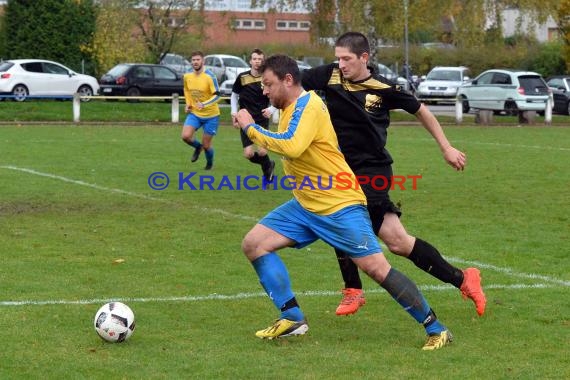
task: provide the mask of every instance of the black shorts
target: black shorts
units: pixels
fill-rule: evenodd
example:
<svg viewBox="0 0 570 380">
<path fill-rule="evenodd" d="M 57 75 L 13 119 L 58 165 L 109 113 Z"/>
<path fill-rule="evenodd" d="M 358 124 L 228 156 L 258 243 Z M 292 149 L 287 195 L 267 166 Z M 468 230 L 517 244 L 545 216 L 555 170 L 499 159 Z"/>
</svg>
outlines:
<svg viewBox="0 0 570 380">
<path fill-rule="evenodd" d="M 389 196 L 389 192 L 392 182 L 392 168 L 389 166 L 371 167 L 355 170 L 355 174 L 359 176 L 368 176 L 371 183 L 360 185 L 367 199 L 367 206 L 373 229 L 376 234 L 377 234 L 383 222 L 385 213 L 393 213 L 400 217 L 402 213 L 400 209 L 392 202 Z"/>
<path fill-rule="evenodd" d="M 240 135 L 242 143 L 242 147 L 245 148 L 249 146 L 254 144 L 249 138 L 243 130 L 244 129 L 240 129 Z M 269 129 L 269 119 L 265 118 L 262 119 L 264 120 L 256 120 L 255 123 L 259 125 L 265 129 Z"/>
</svg>

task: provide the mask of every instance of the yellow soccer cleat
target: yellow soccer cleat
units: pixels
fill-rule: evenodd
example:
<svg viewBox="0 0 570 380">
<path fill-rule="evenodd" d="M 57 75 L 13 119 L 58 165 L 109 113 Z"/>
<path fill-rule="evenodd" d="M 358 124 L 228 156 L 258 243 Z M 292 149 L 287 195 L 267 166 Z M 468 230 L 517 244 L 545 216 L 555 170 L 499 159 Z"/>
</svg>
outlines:
<svg viewBox="0 0 570 380">
<path fill-rule="evenodd" d="M 449 330 L 445 330 L 438 334 L 432 334 L 428 335 L 427 341 L 422 348 L 422 350 L 428 350 L 430 351 L 439 349 L 446 345 L 450 344 L 453 340 L 453 336 Z"/>
<path fill-rule="evenodd" d="M 308 325 L 306 320 L 298 321 L 292 321 L 285 319 L 277 319 L 274 324 L 270 326 L 265 329 L 257 331 L 255 334 L 258 337 L 264 339 L 273 339 L 283 337 L 298 335 L 304 335 L 308 330 Z"/>
</svg>

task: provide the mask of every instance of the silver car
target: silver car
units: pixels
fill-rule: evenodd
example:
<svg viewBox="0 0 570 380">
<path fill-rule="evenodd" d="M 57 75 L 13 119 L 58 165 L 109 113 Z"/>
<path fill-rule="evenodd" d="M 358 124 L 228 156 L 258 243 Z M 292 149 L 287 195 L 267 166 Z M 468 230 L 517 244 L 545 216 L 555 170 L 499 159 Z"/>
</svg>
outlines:
<svg viewBox="0 0 570 380">
<path fill-rule="evenodd" d="M 59 63 L 51 61 L 35 59 L 17 59 L 0 62 L 0 95 L 4 95 L 17 101 L 24 101 L 29 97 L 38 97 L 67 98 L 72 96 L 76 93 L 85 96 L 91 96 L 99 94 L 99 85 L 97 79 L 94 77 L 77 73 Z M 86 101 L 90 99 L 82 99 Z"/>
<path fill-rule="evenodd" d="M 459 88 L 469 80 L 468 72 L 468 68 L 463 66 L 453 67 L 447 67 L 439 66 L 433 68 L 419 85 L 417 89 L 416 95 L 420 101 L 431 102 L 435 103 L 442 102 L 454 102 Z"/>
<path fill-rule="evenodd" d="M 457 96 L 462 102 L 464 113 L 468 112 L 471 108 L 496 111 L 496 113 L 503 112 L 514 115 L 521 111 L 537 111 L 541 113 L 545 111 L 547 102 L 551 95 L 551 91 L 541 75 L 535 72 L 513 70 L 493 69 L 482 73 L 472 81 L 459 89 Z"/>
<path fill-rule="evenodd" d="M 229 79 L 235 80 L 239 73 L 249 70 L 250 67 L 242 58 L 235 56 L 223 54 L 212 54 L 204 57 L 204 64 L 205 68 L 210 69 L 216 76 L 219 84 Z"/>
</svg>

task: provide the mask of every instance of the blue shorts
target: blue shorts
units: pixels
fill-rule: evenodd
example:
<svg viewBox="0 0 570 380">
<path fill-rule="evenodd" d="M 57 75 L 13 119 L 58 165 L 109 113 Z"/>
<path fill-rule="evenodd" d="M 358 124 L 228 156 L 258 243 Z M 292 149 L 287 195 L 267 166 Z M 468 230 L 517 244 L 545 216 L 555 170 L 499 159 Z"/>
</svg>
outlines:
<svg viewBox="0 0 570 380">
<path fill-rule="evenodd" d="M 219 123 L 219 115 L 214 117 L 206 118 L 202 118 L 197 116 L 192 113 L 189 113 L 184 123 L 184 127 L 192 127 L 198 130 L 202 127 L 204 127 L 204 133 L 213 136 L 217 134 Z"/>
<path fill-rule="evenodd" d="M 259 223 L 296 242 L 294 247 L 299 249 L 308 245 L 319 239 L 338 249 L 348 253 L 349 257 L 362 257 L 382 252 L 380 245 L 372 229 L 368 212 L 365 206 L 359 205 L 348 206 L 330 215 L 318 215 L 303 208 L 295 198 L 278 207 L 265 216 Z"/>
</svg>

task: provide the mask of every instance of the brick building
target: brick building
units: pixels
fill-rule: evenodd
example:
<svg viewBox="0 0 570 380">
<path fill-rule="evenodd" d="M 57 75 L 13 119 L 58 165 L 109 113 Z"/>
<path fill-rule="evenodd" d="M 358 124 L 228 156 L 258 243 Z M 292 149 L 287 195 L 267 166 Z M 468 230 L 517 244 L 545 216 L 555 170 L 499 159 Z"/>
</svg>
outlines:
<svg viewBox="0 0 570 380">
<path fill-rule="evenodd" d="M 238 46 L 249 47 L 271 42 L 294 44 L 310 44 L 310 25 L 309 16 L 305 14 L 281 13 L 239 12 L 228 12 L 206 11 L 204 13 L 208 25 L 205 29 L 206 36 L 204 43 L 206 47 L 215 46 Z"/>
</svg>

